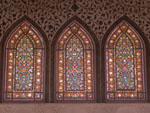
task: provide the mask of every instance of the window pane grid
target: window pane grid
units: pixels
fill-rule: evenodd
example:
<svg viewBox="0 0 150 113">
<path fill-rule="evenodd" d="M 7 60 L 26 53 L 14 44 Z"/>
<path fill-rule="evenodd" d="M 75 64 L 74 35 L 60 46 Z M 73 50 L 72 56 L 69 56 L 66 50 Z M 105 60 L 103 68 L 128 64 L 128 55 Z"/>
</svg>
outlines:
<svg viewBox="0 0 150 113">
<path fill-rule="evenodd" d="M 107 80 L 106 85 L 107 86 L 106 91 L 106 98 L 108 101 L 111 100 L 143 100 L 146 98 L 145 85 L 143 79 L 144 81 L 144 72 L 145 74 L 144 68 L 145 66 L 143 62 L 144 62 L 144 57 L 143 59 L 144 51 L 143 42 L 137 34 L 132 27 L 125 22 L 122 22 L 111 34 L 108 39 L 105 46 L 105 58 L 106 66 L 105 64 L 106 80 Z"/>
<path fill-rule="evenodd" d="M 93 46 L 90 39 L 87 36 L 85 31 L 81 30 L 83 28 L 81 27 L 76 22 L 68 27 L 58 40 L 56 47 L 57 48 L 55 53 L 56 57 L 56 68 L 55 66 L 56 72 L 56 101 L 69 101 L 73 100 L 75 101 L 84 100 L 86 101 L 91 100 L 95 100 L 95 96 L 94 92 L 95 92 L 94 82 L 95 77 L 93 69 Z"/>
<path fill-rule="evenodd" d="M 4 100 L 7 101 L 24 101 L 29 100 L 34 101 L 38 100 L 42 101 L 44 98 L 44 90 L 43 86 L 44 82 L 43 68 L 44 62 L 43 63 L 44 53 L 44 48 L 41 40 L 39 36 L 35 31 L 33 27 L 26 22 L 24 22 L 18 27 L 14 33 L 13 32 L 7 43 L 6 50 L 6 65 L 7 63 L 5 70 L 6 74 L 5 79 L 5 85 Z"/>
</svg>

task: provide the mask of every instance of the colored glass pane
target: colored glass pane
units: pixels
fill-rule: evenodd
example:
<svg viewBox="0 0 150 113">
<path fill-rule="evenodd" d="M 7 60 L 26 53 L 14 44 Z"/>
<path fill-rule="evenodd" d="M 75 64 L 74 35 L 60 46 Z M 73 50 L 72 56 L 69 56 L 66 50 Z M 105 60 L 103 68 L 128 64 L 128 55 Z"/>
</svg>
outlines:
<svg viewBox="0 0 150 113">
<path fill-rule="evenodd" d="M 44 80 L 43 68 L 44 62 L 43 63 L 44 53 L 44 47 L 42 43 L 41 37 L 39 35 L 29 23 L 25 22 L 18 26 L 15 32 L 11 34 L 6 46 L 6 56 L 7 56 L 6 60 L 5 77 L 5 84 L 6 82 L 5 89 L 5 101 L 29 101 L 27 100 L 36 101 L 40 101 L 44 99 L 44 84 L 43 86 Z"/>
<path fill-rule="evenodd" d="M 34 67 L 33 69 L 34 65 L 33 52 L 33 46 L 29 39 L 27 38 L 22 38 L 17 47 L 16 58 L 16 66 L 15 70 L 16 72 L 15 76 L 14 87 L 15 91 L 28 91 L 33 90 L 33 83 Z"/>
<path fill-rule="evenodd" d="M 84 78 L 83 63 L 83 48 L 81 43 L 79 39 L 77 38 L 71 38 L 68 43 L 66 47 L 66 57 L 65 55 L 66 59 L 65 58 L 66 62 L 66 69 L 65 67 L 66 75 L 66 87 L 67 85 L 66 90 L 69 91 L 80 91 L 84 90 Z"/>
<path fill-rule="evenodd" d="M 143 41 L 139 35 L 129 24 L 123 21 L 123 22 L 119 24 L 111 34 L 110 34 L 105 46 L 105 53 L 106 59 L 105 57 L 106 66 L 105 64 L 106 78 L 107 82 L 106 83 L 107 89 L 106 87 L 107 94 L 106 99 L 109 100 L 144 100 L 145 98 L 145 85 L 143 81 L 144 81 L 145 70 L 144 59 L 144 46 Z"/>
<path fill-rule="evenodd" d="M 119 89 L 121 90 L 128 89 L 128 90 L 136 88 L 135 87 L 135 82 L 134 78 L 135 80 L 134 69 L 134 58 L 133 53 L 134 55 L 134 49 L 129 39 L 126 35 L 122 35 L 119 39 L 119 40 L 116 45 L 115 50 L 115 61 L 116 65 L 115 69 L 116 67 L 117 84 L 116 86 L 119 91 Z"/>
<path fill-rule="evenodd" d="M 55 53 L 56 57 L 56 69 L 55 67 L 56 73 L 56 99 L 57 101 L 76 100 L 84 100 L 91 101 L 95 100 L 95 82 L 94 84 L 95 79 L 95 75 L 93 67 L 94 65 L 94 56 L 93 58 L 94 51 L 94 47 L 92 41 L 89 36 L 85 31 L 77 22 L 70 24 L 64 31 L 58 40 L 56 45 L 56 49 Z"/>
</svg>

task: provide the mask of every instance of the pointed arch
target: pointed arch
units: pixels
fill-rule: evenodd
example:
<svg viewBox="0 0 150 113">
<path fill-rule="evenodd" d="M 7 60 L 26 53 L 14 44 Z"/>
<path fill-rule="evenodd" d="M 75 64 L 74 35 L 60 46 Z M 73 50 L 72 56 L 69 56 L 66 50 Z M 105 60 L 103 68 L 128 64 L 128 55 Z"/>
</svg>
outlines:
<svg viewBox="0 0 150 113">
<path fill-rule="evenodd" d="M 96 82 L 96 70 L 97 72 L 96 65 L 96 52 L 97 54 L 96 46 L 98 46 L 98 40 L 96 43 L 96 38 L 94 34 L 88 29 L 84 28 L 88 28 L 79 18 L 75 16 L 65 23 L 60 29 L 57 33 L 53 40 L 52 45 L 53 62 L 52 65 L 54 78 L 51 80 L 54 80 L 53 85 L 54 83 L 54 93 L 54 97 L 51 98 L 53 98 L 55 102 L 85 102 L 87 101 L 92 102 L 96 101 L 96 86 L 95 88 Z"/>
<path fill-rule="evenodd" d="M 41 101 L 45 101 L 45 78 L 46 78 L 45 74 L 47 71 L 45 70 L 46 64 L 45 65 L 46 52 L 48 48 L 47 45 L 48 42 L 46 36 L 42 30 L 29 18 L 26 16 L 24 16 L 13 24 L 6 32 L 3 39 L 2 39 L 3 59 L 3 75 L 4 75 L 2 79 L 3 81 L 3 101 L 8 102 L 30 102 Z"/>
<path fill-rule="evenodd" d="M 147 100 L 147 80 L 146 82 L 147 74 L 147 69 L 146 71 L 147 64 L 146 60 L 147 61 L 146 57 L 147 53 L 147 49 L 148 49 L 146 45 L 147 44 L 146 40 L 143 35 L 139 30 L 135 23 L 130 20 L 127 16 L 123 16 L 114 24 L 112 26 L 108 31 L 102 41 L 102 51 L 103 49 L 102 55 L 102 59 L 104 66 L 105 67 L 102 67 L 104 71 L 103 72 L 105 76 L 105 83 L 103 82 L 105 85 L 103 97 L 105 95 L 106 102 L 112 102 L 116 101 L 127 102 L 133 101 L 131 102 L 137 101 L 141 102 Z"/>
</svg>

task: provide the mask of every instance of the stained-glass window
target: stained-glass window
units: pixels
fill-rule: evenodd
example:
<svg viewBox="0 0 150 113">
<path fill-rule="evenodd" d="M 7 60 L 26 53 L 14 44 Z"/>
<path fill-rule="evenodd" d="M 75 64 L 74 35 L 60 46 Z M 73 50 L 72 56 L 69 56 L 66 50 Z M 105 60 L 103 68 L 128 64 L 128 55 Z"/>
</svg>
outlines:
<svg viewBox="0 0 150 113">
<path fill-rule="evenodd" d="M 56 82 L 55 86 L 56 88 L 56 99 L 57 101 L 78 100 L 82 100 L 91 101 L 95 100 L 95 80 L 94 61 L 94 55 L 93 57 L 94 51 L 94 47 L 92 39 L 90 37 L 82 27 L 76 22 L 71 24 L 64 30 L 64 31 L 58 40 L 56 45 L 55 52 L 55 56 L 56 66 L 55 64 Z"/>
<path fill-rule="evenodd" d="M 106 93 L 107 91 L 106 98 L 108 100 L 144 100 L 146 95 L 145 94 L 145 87 L 144 80 L 145 70 L 144 55 L 145 50 L 143 41 L 139 34 L 132 28 L 133 27 L 126 22 L 124 21 L 118 25 L 109 36 L 106 43 L 105 48 L 105 61 L 106 65 L 105 65 L 106 85 Z"/>
<path fill-rule="evenodd" d="M 44 99 L 44 75 L 43 70 L 44 64 L 43 60 L 44 56 L 44 47 L 43 42 L 40 36 L 35 30 L 32 25 L 26 22 L 24 22 L 16 29 L 14 33 L 13 32 L 7 42 L 6 49 L 5 47 L 6 53 L 6 58 L 5 77 L 5 91 L 4 95 L 5 101 L 17 101 L 19 100 L 24 101 L 28 100 L 35 101 L 40 101 Z"/>
</svg>

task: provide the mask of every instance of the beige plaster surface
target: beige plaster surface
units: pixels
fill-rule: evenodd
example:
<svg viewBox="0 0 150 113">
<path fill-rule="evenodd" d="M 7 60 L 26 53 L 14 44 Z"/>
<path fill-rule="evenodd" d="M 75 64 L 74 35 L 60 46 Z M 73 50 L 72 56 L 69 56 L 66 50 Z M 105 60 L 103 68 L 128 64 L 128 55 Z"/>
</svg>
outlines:
<svg viewBox="0 0 150 113">
<path fill-rule="evenodd" d="M 121 104 L 117 103 L 107 104 L 98 103 L 94 104 L 75 104 L 54 104 L 50 103 L 40 104 L 32 104 L 28 103 L 22 104 L 7 104 L 3 103 L 5 104 L 0 104 L 0 113 L 150 113 L 150 104 Z"/>
</svg>

